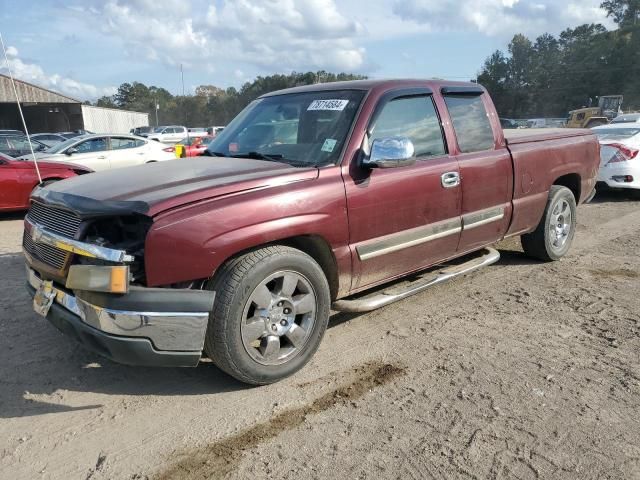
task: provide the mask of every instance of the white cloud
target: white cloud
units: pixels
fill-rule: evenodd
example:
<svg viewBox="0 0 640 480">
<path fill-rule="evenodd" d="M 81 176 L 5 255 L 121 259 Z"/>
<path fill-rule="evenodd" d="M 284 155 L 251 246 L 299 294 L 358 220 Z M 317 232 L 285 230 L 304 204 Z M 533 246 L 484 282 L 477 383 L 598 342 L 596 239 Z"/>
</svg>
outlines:
<svg viewBox="0 0 640 480">
<path fill-rule="evenodd" d="M 599 7 L 601 0 L 372 0 L 365 3 L 359 0 L 163 0 L 71 0 L 75 3 L 66 8 L 64 18 L 57 21 L 66 25 L 81 25 L 92 33 L 82 32 L 80 36 L 101 34 L 111 41 L 111 47 L 97 53 L 108 58 L 124 55 L 128 62 L 160 64 L 174 68 L 179 65 L 237 82 L 256 74 L 323 69 L 327 70 L 369 73 L 386 60 L 373 48 L 378 45 L 393 45 L 389 40 L 401 38 L 405 42 L 438 42 L 437 32 L 464 32 L 497 37 L 506 44 L 515 33 L 523 33 L 532 37 L 547 32 L 556 34 L 565 28 L 589 22 L 607 22 L 605 14 Z M 23 64 L 23 71 L 46 79 L 45 84 L 68 88 L 66 93 L 99 90 L 95 87 L 32 71 L 37 65 Z M 74 93 L 79 96 L 92 96 L 92 93 Z M 407 47 L 406 43 L 398 48 L 403 52 Z M 123 81 L 131 79 L 123 72 Z M 392 55 L 386 47 L 384 55 Z M 113 48 L 119 43 L 123 48 Z"/>
<path fill-rule="evenodd" d="M 557 33 L 565 28 L 575 26 L 581 23 L 602 22 L 607 23 L 605 12 L 599 8 L 601 0 L 584 0 L 580 2 L 559 2 L 555 0 L 397 0 L 393 5 L 393 12 L 405 21 L 419 24 L 431 31 L 438 30 L 461 31 L 471 29 L 486 35 L 505 35 L 510 36 L 516 33 L 536 35 L 546 32 Z"/>
<path fill-rule="evenodd" d="M 89 19 L 107 35 L 118 36 L 123 40 L 126 52 L 132 57 L 141 56 L 146 60 L 158 61 L 171 66 L 183 64 L 187 67 L 213 63 L 223 61 L 285 71 L 295 69 L 360 70 L 365 64 L 365 49 L 356 44 L 355 38 L 362 32 L 362 26 L 356 21 L 348 18 L 339 12 L 334 0 L 240 0 L 217 2 L 206 8 L 198 2 L 171 0 L 162 3 L 152 0 L 109 0 L 102 2 L 96 1 L 90 5 L 76 6 L 76 14 Z"/>
<path fill-rule="evenodd" d="M 372 63 L 365 48 L 367 41 L 439 31 L 476 31 L 484 35 L 509 37 L 516 33 L 536 35 L 546 32 L 557 33 L 567 27 L 586 22 L 605 21 L 606 17 L 599 7 L 600 0 L 561 2 L 554 0 L 394 0 L 369 0 L 364 8 L 361 0 L 222 0 L 215 1 L 195 0 L 93 0 L 73 7 L 74 14 L 90 21 L 106 35 L 120 38 L 129 57 L 160 62 L 166 65 L 205 68 L 210 72 L 220 65 L 233 65 L 229 76 L 233 77 L 237 67 L 270 71 L 321 69 L 336 71 L 366 71 Z"/>
<path fill-rule="evenodd" d="M 18 50 L 13 46 L 8 46 L 6 50 L 9 67 L 15 78 L 41 86 L 81 100 L 90 99 L 95 99 L 104 95 L 111 95 L 115 93 L 116 87 L 98 87 L 94 85 L 77 81 L 77 80 L 57 74 L 47 75 L 39 65 L 23 61 L 19 56 Z M 0 72 L 4 73 L 8 73 L 7 62 L 3 61 L 0 65 Z"/>
</svg>

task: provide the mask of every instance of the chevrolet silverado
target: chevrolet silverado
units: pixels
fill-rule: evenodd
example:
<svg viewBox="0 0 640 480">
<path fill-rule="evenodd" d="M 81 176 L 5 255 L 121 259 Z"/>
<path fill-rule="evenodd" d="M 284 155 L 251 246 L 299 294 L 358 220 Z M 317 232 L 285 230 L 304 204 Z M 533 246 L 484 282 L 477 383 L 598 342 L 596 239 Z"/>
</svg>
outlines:
<svg viewBox="0 0 640 480">
<path fill-rule="evenodd" d="M 567 129 L 504 132 L 487 90 L 474 83 L 412 80 L 374 81 L 367 80 L 298 87 L 265 95 L 249 104 L 210 145 L 204 156 L 91 174 L 35 190 L 25 222 L 23 245 L 34 309 L 61 330 L 94 351 L 117 362 L 134 365 L 196 366 L 205 355 L 230 376 L 251 384 L 270 384 L 294 373 L 310 360 L 323 337 L 331 311 L 365 312 L 398 301 L 441 282 L 498 261 L 500 253 L 490 246 L 507 237 L 520 236 L 525 255 L 545 261 L 559 260 L 568 253 L 576 228 L 576 208 L 594 189 L 599 163 L 599 143 L 591 131 Z"/>
</svg>

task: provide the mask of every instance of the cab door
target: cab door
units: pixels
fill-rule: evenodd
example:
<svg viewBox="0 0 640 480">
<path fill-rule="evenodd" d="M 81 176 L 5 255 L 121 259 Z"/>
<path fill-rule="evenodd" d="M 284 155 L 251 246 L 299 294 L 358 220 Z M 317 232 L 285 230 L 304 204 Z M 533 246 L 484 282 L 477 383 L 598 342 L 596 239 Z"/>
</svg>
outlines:
<svg viewBox="0 0 640 480">
<path fill-rule="evenodd" d="M 356 159 L 350 169 L 351 178 L 345 178 L 346 194 L 355 279 L 352 288 L 362 289 L 431 265 L 455 255 L 461 231 L 459 173 L 457 159 L 448 153 L 440 119 L 429 89 L 412 89 L 408 91 L 399 90 L 383 96 L 375 110 L 365 141 L 364 152 L 377 139 L 400 136 L 409 138 L 415 147 L 416 163 L 405 167 L 365 170 Z"/>
<path fill-rule="evenodd" d="M 460 253 L 473 251 L 502 239 L 508 229 L 511 216 L 511 206 L 513 178 L 513 169 L 511 155 L 503 143 L 502 135 L 498 135 L 499 129 L 499 121 L 489 98 L 480 87 L 465 87 L 461 88 L 444 88 L 442 93 L 455 135 L 456 157 L 460 170 L 462 203 L 461 212 L 463 228 L 458 249 Z"/>
<path fill-rule="evenodd" d="M 67 151 L 68 156 L 61 161 L 79 164 L 95 171 L 109 170 L 110 166 L 108 151 L 108 142 L 106 137 L 94 137 L 82 141 L 71 147 Z"/>
</svg>

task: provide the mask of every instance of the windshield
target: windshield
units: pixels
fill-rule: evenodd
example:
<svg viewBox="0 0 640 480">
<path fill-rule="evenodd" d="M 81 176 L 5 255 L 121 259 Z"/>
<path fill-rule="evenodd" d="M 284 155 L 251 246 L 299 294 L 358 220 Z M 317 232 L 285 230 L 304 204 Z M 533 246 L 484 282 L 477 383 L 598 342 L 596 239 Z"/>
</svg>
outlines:
<svg viewBox="0 0 640 480">
<path fill-rule="evenodd" d="M 640 126 L 636 128 L 603 128 L 599 129 L 597 128 L 593 129 L 597 136 L 599 140 L 621 140 L 630 138 L 640 133 Z"/>
<path fill-rule="evenodd" d="M 153 130 L 154 133 L 160 133 L 167 127 L 163 127 L 163 126 L 161 127 L 155 127 Z"/>
<path fill-rule="evenodd" d="M 54 145 L 45 151 L 48 153 L 54 154 L 61 153 L 68 148 L 74 144 L 78 142 L 79 138 L 78 137 L 74 137 L 72 138 L 67 140 L 63 142 L 58 143 Z"/>
<path fill-rule="evenodd" d="M 210 155 L 240 157 L 263 157 L 298 166 L 315 166 L 335 164 L 338 160 L 356 113 L 364 95 L 364 91 L 341 90 L 339 91 L 320 91 L 272 96 L 254 101 L 233 120 L 209 145 L 207 150 Z"/>
</svg>

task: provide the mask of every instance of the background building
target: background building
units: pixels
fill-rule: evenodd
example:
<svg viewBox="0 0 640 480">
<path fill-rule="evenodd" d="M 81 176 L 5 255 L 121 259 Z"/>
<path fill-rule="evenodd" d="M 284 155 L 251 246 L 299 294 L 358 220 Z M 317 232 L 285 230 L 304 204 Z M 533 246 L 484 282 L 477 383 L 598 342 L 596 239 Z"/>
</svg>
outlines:
<svg viewBox="0 0 640 480">
<path fill-rule="evenodd" d="M 20 80 L 16 80 L 16 86 L 27 125 L 30 133 L 53 132 L 62 132 L 78 130 L 86 130 L 98 133 L 128 133 L 132 128 L 149 125 L 148 114 L 137 112 L 84 105 L 78 100 L 58 93 Z M 11 81 L 8 76 L 0 74 L 0 129 L 12 129 L 23 130 Z"/>
</svg>

